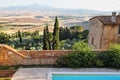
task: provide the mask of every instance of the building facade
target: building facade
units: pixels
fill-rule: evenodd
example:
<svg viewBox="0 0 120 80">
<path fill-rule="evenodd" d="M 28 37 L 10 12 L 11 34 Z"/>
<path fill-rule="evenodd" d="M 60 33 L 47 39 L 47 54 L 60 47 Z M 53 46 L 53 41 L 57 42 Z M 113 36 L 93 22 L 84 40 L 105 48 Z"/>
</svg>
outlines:
<svg viewBox="0 0 120 80">
<path fill-rule="evenodd" d="M 108 49 L 111 44 L 120 43 L 120 14 L 116 15 L 116 12 L 113 12 L 111 16 L 96 16 L 90 19 L 90 27 L 89 36 L 89 40 L 88 42 L 91 47 L 95 50 L 104 50 Z"/>
</svg>

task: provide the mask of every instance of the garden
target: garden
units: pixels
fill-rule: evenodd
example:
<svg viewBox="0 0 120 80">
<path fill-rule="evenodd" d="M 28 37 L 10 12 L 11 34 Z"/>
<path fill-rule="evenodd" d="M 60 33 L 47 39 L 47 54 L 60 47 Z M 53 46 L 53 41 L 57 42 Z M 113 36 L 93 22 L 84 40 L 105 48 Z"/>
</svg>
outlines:
<svg viewBox="0 0 120 80">
<path fill-rule="evenodd" d="M 119 69 L 120 67 L 120 45 L 117 44 L 111 45 L 109 49 L 108 50 L 99 52 L 93 51 L 92 50 L 86 43 L 82 42 L 78 42 L 74 44 L 73 47 L 74 52 L 69 53 L 71 54 L 64 55 L 60 57 L 56 60 L 56 66 L 59 67 L 75 68 L 114 68 Z"/>
</svg>

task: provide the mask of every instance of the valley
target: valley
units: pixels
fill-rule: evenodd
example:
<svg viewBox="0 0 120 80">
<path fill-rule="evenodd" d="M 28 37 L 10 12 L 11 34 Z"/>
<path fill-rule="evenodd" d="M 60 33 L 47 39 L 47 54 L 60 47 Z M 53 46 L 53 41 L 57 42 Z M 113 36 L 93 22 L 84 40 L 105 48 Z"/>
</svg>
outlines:
<svg viewBox="0 0 120 80">
<path fill-rule="evenodd" d="M 88 29 L 87 23 L 88 25 L 89 23 L 87 22 L 91 16 L 87 16 L 73 15 L 67 15 L 55 14 L 57 15 L 51 14 L 47 15 L 39 12 L 37 13 L 38 12 L 34 13 L 29 13 L 25 12 L 27 13 L 23 12 L 25 13 L 22 12 L 18 14 L 17 12 L 15 13 L 9 13 L 5 12 L 7 13 L 2 12 L 0 15 L 0 31 L 3 32 L 10 34 L 17 32 L 19 30 L 24 32 L 29 31 L 29 32 L 33 32 L 37 30 L 41 31 L 40 32 L 41 35 L 43 33 L 43 29 L 46 25 L 47 23 L 49 26 L 49 28 L 52 33 L 54 23 L 54 19 L 56 15 L 58 16 L 60 23 L 60 27 L 69 27 L 77 25 L 81 25 L 82 26 L 86 28 L 84 29 Z"/>
</svg>

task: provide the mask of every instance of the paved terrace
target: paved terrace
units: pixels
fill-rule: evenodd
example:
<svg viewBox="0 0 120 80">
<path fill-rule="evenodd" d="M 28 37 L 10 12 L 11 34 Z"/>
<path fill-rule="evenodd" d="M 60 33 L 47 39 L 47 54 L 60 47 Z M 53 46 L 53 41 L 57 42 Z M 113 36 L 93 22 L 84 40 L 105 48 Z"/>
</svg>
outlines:
<svg viewBox="0 0 120 80">
<path fill-rule="evenodd" d="M 12 79 L 13 80 L 47 80 L 48 73 L 51 72 L 120 72 L 120 70 L 113 69 L 101 68 L 83 68 L 77 69 L 63 68 L 20 68 L 19 70 L 18 68 L 18 72 L 17 70 Z"/>
</svg>

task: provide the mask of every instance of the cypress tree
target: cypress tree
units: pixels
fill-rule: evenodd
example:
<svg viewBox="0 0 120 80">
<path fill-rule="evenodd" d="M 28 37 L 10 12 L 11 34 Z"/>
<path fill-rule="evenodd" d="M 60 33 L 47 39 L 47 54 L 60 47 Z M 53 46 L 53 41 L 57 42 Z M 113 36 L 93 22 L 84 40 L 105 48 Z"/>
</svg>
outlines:
<svg viewBox="0 0 120 80">
<path fill-rule="evenodd" d="M 49 31 L 48 25 L 46 25 L 46 28 L 47 38 L 46 38 L 48 42 L 49 46 L 49 50 L 53 49 L 51 47 L 52 39 L 51 41 L 52 37 L 52 36 L 50 32 Z"/>
<path fill-rule="evenodd" d="M 70 39 L 70 35 L 71 37 L 70 32 L 70 28 L 69 30 L 67 26 L 66 29 L 65 34 L 66 38 L 64 39 Z"/>
<path fill-rule="evenodd" d="M 46 29 L 45 27 L 47 35 L 49 34 L 48 24 L 47 26 L 46 24 Z"/>
<path fill-rule="evenodd" d="M 49 32 L 48 37 L 49 46 L 49 50 L 53 49 L 52 48 L 52 44 L 53 38 L 53 34 Z"/>
<path fill-rule="evenodd" d="M 48 37 L 46 29 L 47 29 L 47 25 L 44 29 L 43 36 L 43 50 L 49 50 L 49 46 Z"/>
<path fill-rule="evenodd" d="M 20 31 L 18 31 L 18 35 L 20 43 L 22 43 L 22 35 Z"/>
<path fill-rule="evenodd" d="M 53 50 L 58 50 L 59 48 L 59 25 L 58 18 L 56 16 L 55 21 L 53 33 L 53 46 L 52 44 Z"/>
</svg>

